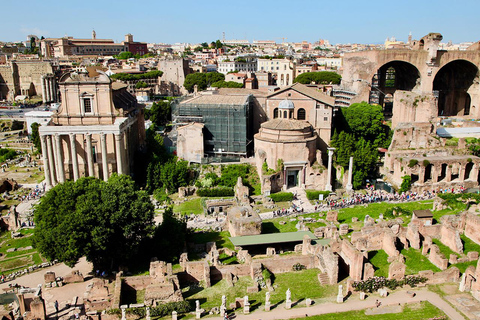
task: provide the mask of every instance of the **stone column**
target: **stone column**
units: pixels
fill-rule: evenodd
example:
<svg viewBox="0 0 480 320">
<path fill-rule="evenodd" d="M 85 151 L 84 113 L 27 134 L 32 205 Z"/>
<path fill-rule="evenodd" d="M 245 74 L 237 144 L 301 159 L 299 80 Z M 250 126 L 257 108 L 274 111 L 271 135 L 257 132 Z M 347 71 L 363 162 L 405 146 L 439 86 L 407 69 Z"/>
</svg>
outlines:
<svg viewBox="0 0 480 320">
<path fill-rule="evenodd" d="M 50 102 L 51 100 L 50 86 L 49 82 L 49 78 L 47 77 L 45 77 L 45 81 L 47 102 Z"/>
<path fill-rule="evenodd" d="M 126 132 L 124 134 L 124 140 L 123 138 L 124 146 L 124 156 L 123 161 L 125 174 L 130 174 L 130 165 L 129 167 L 130 161 L 130 155 L 129 144 L 130 128 L 127 128 Z"/>
<path fill-rule="evenodd" d="M 479 168 L 479 164 L 474 164 L 471 171 L 470 176 L 471 177 L 470 180 L 475 181 L 478 179 Z"/>
<path fill-rule="evenodd" d="M 421 165 L 420 164 L 419 170 L 419 174 L 418 172 L 419 178 L 418 182 L 421 184 L 424 184 L 425 180 L 425 167 Z"/>
<path fill-rule="evenodd" d="M 465 180 L 464 177 L 465 173 L 465 169 L 464 168 L 466 164 L 459 164 L 459 170 L 458 174 L 459 178 L 458 177 L 459 181 L 459 182 L 463 182 Z"/>
<path fill-rule="evenodd" d="M 346 191 L 349 192 L 351 192 L 353 189 L 352 179 L 353 173 L 353 157 L 350 157 L 349 163 L 348 180 L 346 187 Z"/>
<path fill-rule="evenodd" d="M 451 182 L 452 170 L 452 169 L 451 165 L 447 165 L 446 171 L 446 175 L 445 180 L 447 182 Z"/>
<path fill-rule="evenodd" d="M 56 145 L 56 154 L 57 166 L 59 175 L 59 179 L 58 179 L 60 183 L 64 183 L 65 181 L 65 174 L 63 156 L 62 143 L 61 136 L 58 134 L 55 135 Z"/>
<path fill-rule="evenodd" d="M 55 172 L 55 166 L 54 164 L 55 160 L 53 156 L 53 151 L 51 137 L 49 134 L 47 137 L 46 135 L 47 148 L 47 152 L 49 160 L 49 165 L 51 177 L 51 182 L 53 186 L 56 185 Z"/>
<path fill-rule="evenodd" d="M 332 186 L 331 182 L 332 180 L 332 164 L 333 150 L 334 152 L 335 148 L 328 148 L 328 172 L 327 183 L 325 187 L 325 190 L 330 191 L 332 191 Z"/>
<path fill-rule="evenodd" d="M 93 155 L 92 150 L 92 137 L 91 133 L 87 133 L 86 135 L 87 149 L 87 156 L 88 172 L 88 176 L 95 176 L 94 171 Z"/>
<path fill-rule="evenodd" d="M 437 183 L 438 181 L 438 177 L 439 173 L 438 172 L 437 165 L 434 164 L 433 163 L 431 172 L 432 176 L 432 181 L 433 183 Z"/>
<path fill-rule="evenodd" d="M 102 165 L 103 177 L 104 181 L 107 181 L 109 177 L 108 167 L 107 158 L 107 152 L 106 137 L 105 133 L 103 133 L 100 135 L 101 139 L 101 145 L 102 161 Z"/>
<path fill-rule="evenodd" d="M 71 151 L 72 163 L 74 179 L 74 181 L 77 181 L 79 177 L 79 173 L 78 162 L 76 146 L 76 135 L 72 133 L 70 135 L 69 133 Z"/>
<path fill-rule="evenodd" d="M 44 166 L 44 171 L 46 187 L 48 188 L 52 187 L 51 177 L 50 175 L 49 160 L 48 156 L 47 145 L 46 136 L 41 136 L 41 145 L 43 158 Z"/>
<path fill-rule="evenodd" d="M 123 163 L 123 133 L 119 133 L 121 134 L 115 134 L 115 147 L 117 167 L 117 173 L 120 174 L 124 174 Z"/>
<path fill-rule="evenodd" d="M 43 103 L 44 103 L 48 102 L 46 100 L 46 90 L 45 75 L 43 75 L 41 76 L 42 92 L 42 97 Z"/>
</svg>

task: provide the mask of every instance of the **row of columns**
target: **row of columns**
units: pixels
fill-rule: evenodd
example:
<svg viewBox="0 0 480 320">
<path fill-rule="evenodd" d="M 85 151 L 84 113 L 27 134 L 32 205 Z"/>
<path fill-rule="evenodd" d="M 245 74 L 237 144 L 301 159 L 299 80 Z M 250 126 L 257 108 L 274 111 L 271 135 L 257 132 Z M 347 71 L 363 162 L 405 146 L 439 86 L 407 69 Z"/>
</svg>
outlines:
<svg viewBox="0 0 480 320">
<path fill-rule="evenodd" d="M 56 88 L 55 79 L 56 78 L 52 75 L 43 75 L 41 76 L 42 98 L 44 103 L 49 102 L 54 102 L 58 101 L 58 96 Z"/>
<path fill-rule="evenodd" d="M 433 183 L 439 182 L 439 177 L 442 173 L 442 164 L 436 165 L 432 164 L 430 176 Z M 468 163 L 464 165 L 459 164 L 458 171 L 458 176 L 459 182 L 463 182 L 465 179 L 465 174 Z M 451 166 L 447 165 L 445 169 L 445 177 L 440 181 L 451 182 L 452 180 L 452 175 L 453 169 Z M 419 166 L 418 178 L 418 182 L 421 184 L 425 183 L 426 167 L 424 166 Z M 479 171 L 479 165 L 474 163 L 469 174 L 470 175 L 466 179 L 470 177 L 474 177 L 474 181 L 478 175 Z"/>
<path fill-rule="evenodd" d="M 47 188 L 66 181 L 62 135 L 58 134 L 53 135 L 42 135 L 41 140 L 42 152 L 44 164 L 45 180 Z M 117 174 L 129 174 L 125 169 L 129 166 L 125 164 L 127 160 L 125 155 L 124 133 L 114 134 L 115 140 L 115 149 L 117 169 Z M 71 159 L 72 159 L 73 177 L 75 182 L 80 177 L 78 155 L 76 141 L 76 134 L 70 133 L 69 135 Z M 94 159 L 93 154 L 92 137 L 92 133 L 85 134 L 86 146 L 86 163 L 87 165 L 86 176 L 95 176 Z M 106 181 L 109 177 L 107 157 L 107 135 L 104 133 L 100 133 L 101 156 L 103 179 Z M 55 138 L 55 144 L 53 141 Z"/>
</svg>

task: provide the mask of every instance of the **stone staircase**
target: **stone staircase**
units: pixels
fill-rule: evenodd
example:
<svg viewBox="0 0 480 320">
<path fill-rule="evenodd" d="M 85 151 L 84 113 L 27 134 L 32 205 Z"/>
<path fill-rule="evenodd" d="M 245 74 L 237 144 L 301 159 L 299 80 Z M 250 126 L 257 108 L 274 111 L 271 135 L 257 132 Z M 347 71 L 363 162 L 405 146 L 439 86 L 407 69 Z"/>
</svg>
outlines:
<svg viewBox="0 0 480 320">
<path fill-rule="evenodd" d="M 295 187 L 296 188 L 292 188 L 288 189 L 288 192 L 296 193 L 297 195 L 297 199 L 299 200 L 295 200 L 292 202 L 296 205 L 303 207 L 305 213 L 306 212 L 314 212 L 314 205 L 311 204 L 306 195 L 306 194 L 305 190 L 301 188 Z"/>
<path fill-rule="evenodd" d="M 321 285 L 328 285 L 330 284 L 330 280 L 327 274 L 325 273 L 321 273 L 319 274 L 318 275 L 318 279 Z"/>
</svg>

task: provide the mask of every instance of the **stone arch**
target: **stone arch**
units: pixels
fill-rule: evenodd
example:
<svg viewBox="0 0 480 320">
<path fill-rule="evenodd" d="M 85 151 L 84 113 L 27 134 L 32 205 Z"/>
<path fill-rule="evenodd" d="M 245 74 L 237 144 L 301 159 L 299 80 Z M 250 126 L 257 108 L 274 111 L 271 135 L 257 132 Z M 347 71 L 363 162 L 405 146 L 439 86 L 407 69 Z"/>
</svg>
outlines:
<svg viewBox="0 0 480 320">
<path fill-rule="evenodd" d="M 275 108 L 273 112 L 273 118 L 275 119 L 279 117 L 279 112 L 278 108 Z"/>
<path fill-rule="evenodd" d="M 382 64 L 372 76 L 371 88 L 369 98 L 369 103 L 374 104 L 378 104 L 383 107 L 387 117 L 392 115 L 385 111 L 386 107 L 385 102 L 387 96 L 391 95 L 392 99 L 396 90 L 412 91 L 415 88 L 420 85 L 421 79 L 420 73 L 417 67 L 409 62 L 398 60 L 393 60 Z M 393 98 L 390 104 L 387 105 L 388 109 L 393 110 Z"/>
<path fill-rule="evenodd" d="M 306 120 L 306 112 L 304 108 L 300 108 L 299 110 L 298 108 L 297 115 L 297 119 L 300 120 Z"/>
<path fill-rule="evenodd" d="M 471 175 L 474 164 L 474 163 L 470 161 L 470 162 L 467 163 L 465 167 L 464 180 L 469 180 L 471 179 L 470 175 Z"/>
<path fill-rule="evenodd" d="M 470 115 L 472 110 L 471 106 L 478 98 L 476 92 L 478 88 L 479 71 L 477 66 L 469 61 L 461 59 L 454 60 L 446 64 L 438 70 L 433 81 L 433 90 L 438 98 L 438 116 L 459 116 Z"/>
</svg>

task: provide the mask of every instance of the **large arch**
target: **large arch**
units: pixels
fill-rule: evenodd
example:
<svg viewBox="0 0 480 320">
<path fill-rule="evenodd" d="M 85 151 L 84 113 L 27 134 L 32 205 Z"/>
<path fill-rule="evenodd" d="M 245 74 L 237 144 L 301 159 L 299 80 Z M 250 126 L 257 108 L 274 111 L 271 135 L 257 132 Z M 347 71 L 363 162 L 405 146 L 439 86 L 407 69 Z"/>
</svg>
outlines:
<svg viewBox="0 0 480 320">
<path fill-rule="evenodd" d="M 455 60 L 445 64 L 436 74 L 433 83 L 433 89 L 435 94 L 438 98 L 438 116 L 465 116 L 475 114 L 475 105 L 472 105 L 472 94 L 476 94 L 474 88 L 479 71 L 476 65 L 466 60 Z"/>
<path fill-rule="evenodd" d="M 371 87 L 369 99 L 369 104 L 379 104 L 384 108 L 385 116 L 390 118 L 393 108 L 393 100 L 392 98 L 397 90 L 411 91 L 420 84 L 420 73 L 417 67 L 409 62 L 397 60 L 393 60 L 382 65 L 372 77 Z"/>
</svg>

